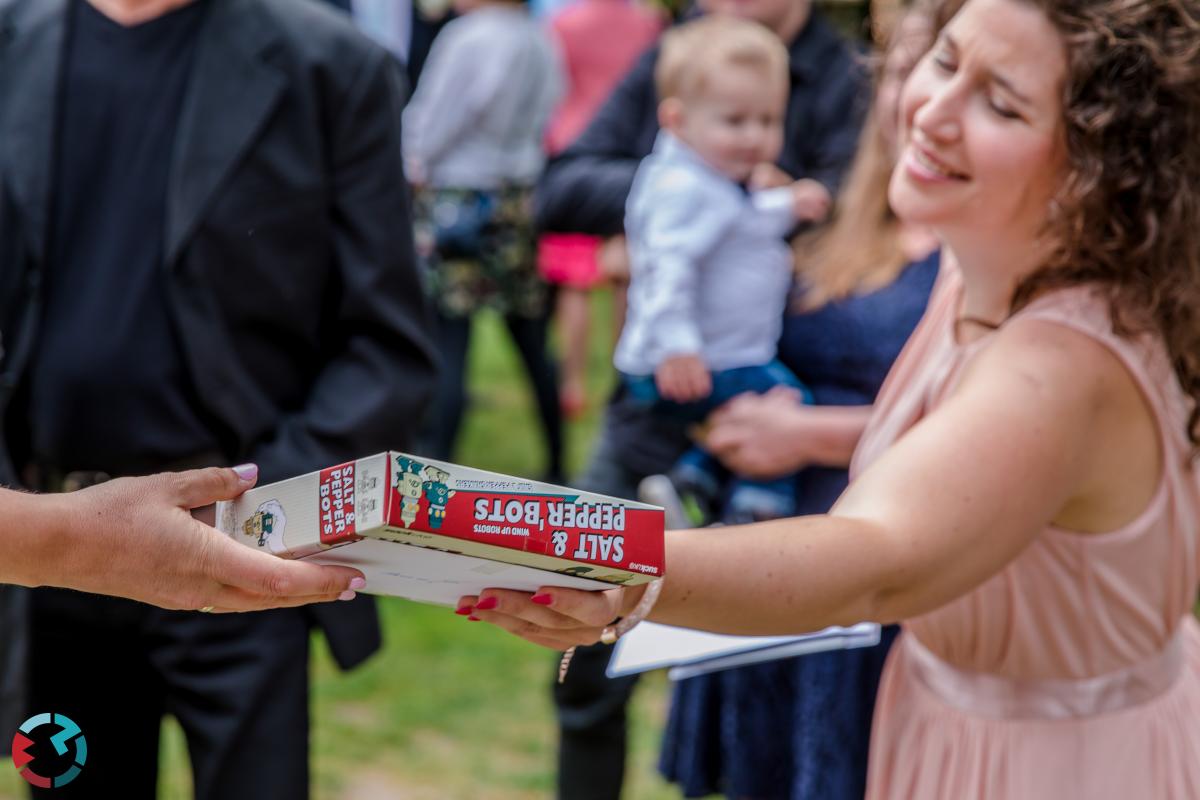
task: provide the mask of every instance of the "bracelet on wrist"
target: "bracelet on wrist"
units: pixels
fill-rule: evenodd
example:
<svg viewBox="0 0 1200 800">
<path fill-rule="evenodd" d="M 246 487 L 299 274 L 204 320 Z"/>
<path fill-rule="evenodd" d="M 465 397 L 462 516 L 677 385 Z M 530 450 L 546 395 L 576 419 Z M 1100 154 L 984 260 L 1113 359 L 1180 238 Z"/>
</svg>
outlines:
<svg viewBox="0 0 1200 800">
<path fill-rule="evenodd" d="M 600 642 L 607 645 L 614 645 L 619 638 L 627 633 L 647 616 L 658 599 L 662 586 L 662 582 L 659 578 L 648 585 L 642 597 L 630 613 L 622 617 L 617 618 L 602 630 L 600 637 Z M 559 666 L 558 683 L 563 684 L 576 648 L 571 646 L 563 655 Z"/>
</svg>

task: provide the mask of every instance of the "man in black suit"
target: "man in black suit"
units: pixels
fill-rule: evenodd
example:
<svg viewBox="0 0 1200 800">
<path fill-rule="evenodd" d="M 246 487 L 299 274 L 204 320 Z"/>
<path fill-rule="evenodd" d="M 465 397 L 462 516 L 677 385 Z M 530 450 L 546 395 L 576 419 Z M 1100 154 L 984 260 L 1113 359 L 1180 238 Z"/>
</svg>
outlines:
<svg viewBox="0 0 1200 800">
<path fill-rule="evenodd" d="M 264 483 L 407 443 L 432 386 L 434 367 L 426 311 L 415 269 L 400 143 L 403 79 L 393 58 L 356 31 L 346 16 L 310 0 L 0 0 L 0 483 L 61 492 L 108 478 L 211 463 L 256 462 Z M 31 711 L 63 713 L 82 726 L 90 755 L 80 776 L 52 797 L 154 797 L 159 723 L 165 711 L 177 716 L 188 738 L 198 798 L 303 798 L 308 794 L 308 631 L 317 622 L 343 668 L 365 660 L 379 645 L 378 623 L 371 600 L 234 616 L 165 611 L 127 601 L 55 590 L 37 590 L 32 605 Z M 6 628 L 0 666 L 21 664 L 19 639 Z M 23 603 L 8 590 L 4 620 Z"/>
</svg>

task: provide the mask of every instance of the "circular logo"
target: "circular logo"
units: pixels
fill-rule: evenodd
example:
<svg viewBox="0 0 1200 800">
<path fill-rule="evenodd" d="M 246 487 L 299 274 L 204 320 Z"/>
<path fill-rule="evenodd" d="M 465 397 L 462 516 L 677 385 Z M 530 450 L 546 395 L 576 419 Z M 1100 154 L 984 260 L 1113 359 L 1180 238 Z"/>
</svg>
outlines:
<svg viewBox="0 0 1200 800">
<path fill-rule="evenodd" d="M 56 788 L 66 785 L 76 778 L 86 762 L 87 754 L 86 740 L 78 725 L 68 717 L 60 714 L 42 713 L 29 718 L 19 728 L 13 737 L 12 748 L 12 757 L 19 774 L 31 785 L 42 788 Z"/>
</svg>

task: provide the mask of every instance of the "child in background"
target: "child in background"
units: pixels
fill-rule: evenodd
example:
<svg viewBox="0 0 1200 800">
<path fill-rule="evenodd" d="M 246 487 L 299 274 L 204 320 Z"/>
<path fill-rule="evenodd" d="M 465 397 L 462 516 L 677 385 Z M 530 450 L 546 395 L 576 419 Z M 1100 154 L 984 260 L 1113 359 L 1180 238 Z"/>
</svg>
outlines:
<svg viewBox="0 0 1200 800">
<path fill-rule="evenodd" d="M 659 412 L 700 422 L 714 409 L 741 392 L 763 393 L 777 386 L 793 386 L 800 400 L 808 397 L 800 381 L 776 359 L 776 347 L 793 272 L 792 256 L 784 238 L 800 222 L 818 221 L 828 213 L 830 197 L 822 185 L 807 179 L 772 189 L 756 189 L 751 178 L 780 155 L 788 87 L 788 52 L 775 35 L 754 22 L 711 15 L 665 33 L 656 72 L 661 130 L 653 151 L 640 165 L 627 202 L 625 226 L 631 265 L 628 316 L 613 359 L 629 392 Z M 728 517 L 736 522 L 790 516 L 795 510 L 793 475 L 769 481 L 735 478 L 727 499 Z M 692 517 L 708 517 L 720 496 L 724 476 L 718 461 L 696 446 L 678 461 L 669 475 Z"/>
</svg>

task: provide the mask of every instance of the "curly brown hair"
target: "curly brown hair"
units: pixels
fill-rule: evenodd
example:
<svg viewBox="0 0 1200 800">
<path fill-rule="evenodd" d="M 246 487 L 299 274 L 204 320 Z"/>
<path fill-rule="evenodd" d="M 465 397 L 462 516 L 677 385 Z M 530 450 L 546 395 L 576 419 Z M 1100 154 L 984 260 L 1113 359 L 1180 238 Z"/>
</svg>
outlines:
<svg viewBox="0 0 1200 800">
<path fill-rule="evenodd" d="M 1200 446 L 1200 115 L 1200 6 L 1193 0 L 1023 0 L 1042 10 L 1065 40 L 1069 69 L 1063 91 L 1063 123 L 1069 169 L 1047 224 L 1055 249 L 1046 263 L 1017 287 L 1011 308 L 1015 311 L 1049 289 L 1085 283 L 1100 285 L 1108 296 L 1115 331 L 1125 336 L 1154 331 L 1162 336 L 1180 383 L 1195 403 L 1186 430 L 1193 445 Z"/>
</svg>

